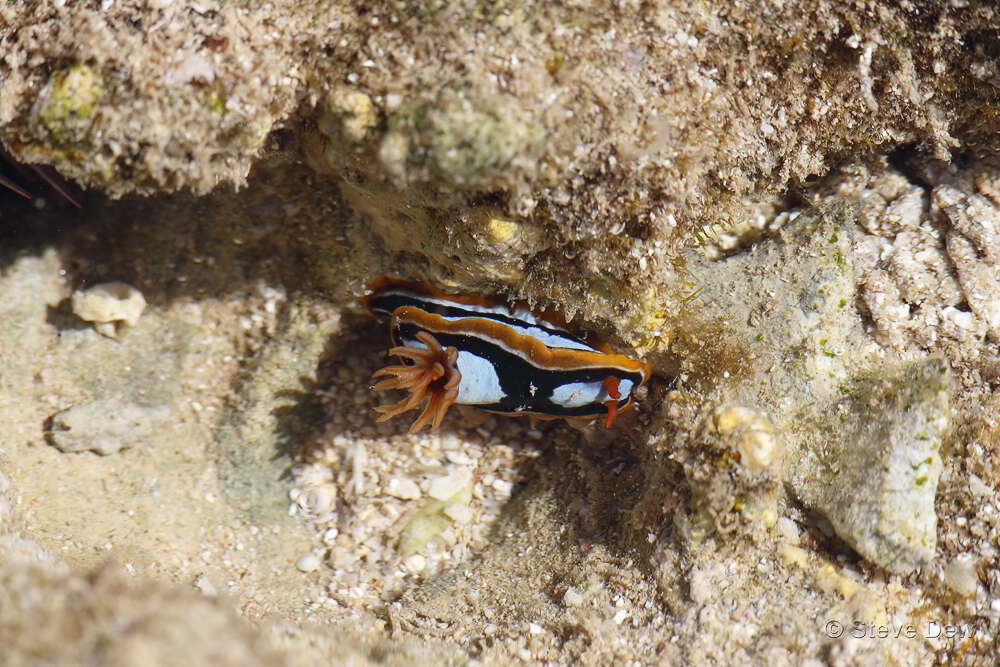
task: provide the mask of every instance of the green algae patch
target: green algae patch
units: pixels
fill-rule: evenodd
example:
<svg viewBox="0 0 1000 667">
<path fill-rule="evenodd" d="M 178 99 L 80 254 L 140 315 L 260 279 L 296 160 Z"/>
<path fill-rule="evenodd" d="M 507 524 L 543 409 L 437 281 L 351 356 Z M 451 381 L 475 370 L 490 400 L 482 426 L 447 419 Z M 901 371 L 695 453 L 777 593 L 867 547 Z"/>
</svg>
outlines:
<svg viewBox="0 0 1000 667">
<path fill-rule="evenodd" d="M 103 81 L 99 73 L 85 65 L 78 64 L 54 73 L 44 88 L 39 98 L 38 119 L 57 142 L 62 143 L 72 139 L 72 135 L 85 129 L 90 123 L 104 91 Z"/>
<path fill-rule="evenodd" d="M 464 485 L 449 498 L 442 500 L 429 500 L 415 513 L 403 529 L 400 535 L 398 549 L 404 558 L 420 551 L 432 540 L 454 523 L 446 510 L 454 504 L 467 505 L 472 501 L 473 484 Z"/>
</svg>

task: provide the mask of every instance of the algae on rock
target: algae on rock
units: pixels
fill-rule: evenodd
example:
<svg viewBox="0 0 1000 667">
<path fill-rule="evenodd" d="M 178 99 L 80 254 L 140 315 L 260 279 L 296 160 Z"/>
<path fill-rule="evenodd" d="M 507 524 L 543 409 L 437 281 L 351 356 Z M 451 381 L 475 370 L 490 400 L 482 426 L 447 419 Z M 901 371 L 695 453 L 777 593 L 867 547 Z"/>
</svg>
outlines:
<svg viewBox="0 0 1000 667">
<path fill-rule="evenodd" d="M 930 560 L 935 542 L 934 496 L 941 469 L 940 450 L 947 431 L 948 375 L 940 360 L 915 361 L 898 371 L 870 339 L 855 305 L 856 287 L 853 242 L 857 229 L 847 207 L 825 207 L 802 213 L 780 230 L 778 239 L 766 239 L 744 252 L 713 262 L 689 253 L 686 271 L 702 289 L 678 327 L 676 350 L 684 355 L 679 386 L 673 396 L 672 414 L 697 424 L 718 419 L 711 404 L 739 405 L 760 414 L 774 430 L 744 427 L 739 441 L 755 433 L 767 433 L 768 453 L 777 448 L 785 453 L 769 476 L 787 481 L 797 497 L 826 515 L 839 534 L 865 557 L 892 571 L 910 571 Z M 761 506 L 747 503 L 746 498 L 774 492 L 774 486 L 760 486 L 759 477 L 738 472 L 738 468 L 754 469 L 752 456 L 720 469 L 720 457 L 699 454 L 721 430 L 708 428 L 709 441 L 691 436 L 706 431 L 686 425 L 688 441 L 681 453 L 694 494 L 717 517 L 736 507 Z"/>
<path fill-rule="evenodd" d="M 802 502 L 821 511 L 830 520 L 838 534 L 861 555 L 893 572 L 907 573 L 929 563 L 935 555 L 937 517 L 933 503 L 942 468 L 942 449 L 950 427 L 950 373 L 942 358 L 932 358 L 897 365 L 888 364 L 869 377 L 853 379 L 845 396 L 826 407 L 824 428 L 801 453 L 788 478 Z"/>
</svg>

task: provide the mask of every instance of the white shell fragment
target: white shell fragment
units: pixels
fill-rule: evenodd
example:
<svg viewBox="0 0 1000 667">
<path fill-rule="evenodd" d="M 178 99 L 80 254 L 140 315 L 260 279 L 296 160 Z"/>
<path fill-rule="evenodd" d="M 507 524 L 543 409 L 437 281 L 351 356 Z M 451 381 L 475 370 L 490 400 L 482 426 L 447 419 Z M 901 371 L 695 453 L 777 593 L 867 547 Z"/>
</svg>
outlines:
<svg viewBox="0 0 1000 667">
<path fill-rule="evenodd" d="M 146 300 L 138 289 L 125 283 L 116 281 L 96 285 L 88 289 L 75 291 L 71 298 L 72 311 L 83 320 L 95 323 L 95 328 L 99 333 L 112 338 L 117 338 L 116 322 L 131 326 L 135 326 L 146 306 Z"/>
</svg>

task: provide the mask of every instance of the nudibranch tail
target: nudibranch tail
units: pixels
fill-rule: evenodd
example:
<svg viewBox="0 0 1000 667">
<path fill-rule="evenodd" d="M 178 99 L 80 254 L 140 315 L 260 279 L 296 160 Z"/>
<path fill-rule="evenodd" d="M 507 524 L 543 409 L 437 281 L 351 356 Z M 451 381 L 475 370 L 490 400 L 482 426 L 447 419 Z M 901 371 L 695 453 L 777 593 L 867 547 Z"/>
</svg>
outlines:
<svg viewBox="0 0 1000 667">
<path fill-rule="evenodd" d="M 427 349 L 399 346 L 391 349 L 388 353 L 413 362 L 410 366 L 405 364 L 389 366 L 376 371 L 375 376 L 393 376 L 374 384 L 374 390 L 397 389 L 407 389 L 411 394 L 399 403 L 375 408 L 381 415 L 377 421 L 382 422 L 416 408 L 427 397 L 427 403 L 417 420 L 410 426 L 409 433 L 415 433 L 431 423 L 431 428 L 438 428 L 448 410 L 458 397 L 461 374 L 458 369 L 458 350 L 453 347 L 443 348 L 430 332 L 421 331 L 415 336 Z"/>
</svg>

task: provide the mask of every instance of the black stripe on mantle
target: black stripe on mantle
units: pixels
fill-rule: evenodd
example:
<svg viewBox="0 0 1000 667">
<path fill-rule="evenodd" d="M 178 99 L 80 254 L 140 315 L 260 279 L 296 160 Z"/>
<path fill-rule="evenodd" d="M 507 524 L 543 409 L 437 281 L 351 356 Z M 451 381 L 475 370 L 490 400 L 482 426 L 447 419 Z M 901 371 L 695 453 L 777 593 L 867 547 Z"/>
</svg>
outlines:
<svg viewBox="0 0 1000 667">
<path fill-rule="evenodd" d="M 535 414 L 543 416 L 570 417 L 591 417 L 607 415 L 609 409 L 602 403 L 571 407 L 562 406 L 550 400 L 554 390 L 560 386 L 578 382 L 602 382 L 609 377 L 631 380 L 634 389 L 642 383 L 642 373 L 625 371 L 615 366 L 570 370 L 556 369 L 552 370 L 544 369 L 490 341 L 469 334 L 440 333 L 428 330 L 443 347 L 454 347 L 463 352 L 471 353 L 488 361 L 495 370 L 504 398 L 497 403 L 473 405 L 484 410 L 511 415 Z M 426 329 L 410 322 L 397 322 L 391 330 L 394 344 L 412 346 L 418 332 Z M 618 401 L 619 410 L 624 409 L 632 400 L 630 393 L 622 396 Z"/>
</svg>

